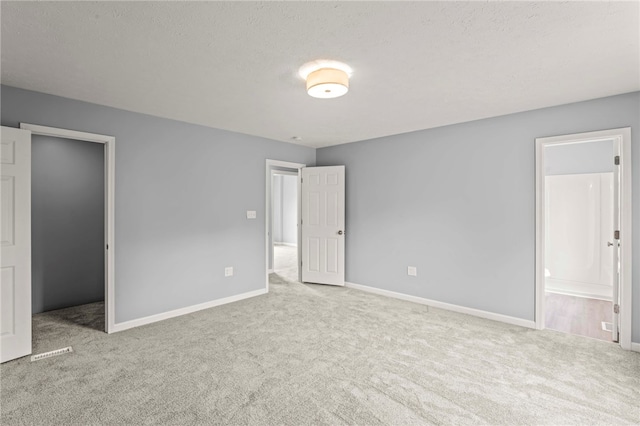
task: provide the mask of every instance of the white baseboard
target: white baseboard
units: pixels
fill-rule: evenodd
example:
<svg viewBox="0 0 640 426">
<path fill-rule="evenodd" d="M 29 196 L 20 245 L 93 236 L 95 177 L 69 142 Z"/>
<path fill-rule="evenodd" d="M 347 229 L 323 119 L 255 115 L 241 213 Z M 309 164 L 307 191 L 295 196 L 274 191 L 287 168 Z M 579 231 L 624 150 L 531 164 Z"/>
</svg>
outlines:
<svg viewBox="0 0 640 426">
<path fill-rule="evenodd" d="M 535 322 L 533 321 L 490 312 L 442 302 L 405 294 L 363 285 L 353 283 L 345 282 L 346 287 L 352 288 L 376 294 L 417 303 L 433 307 L 496 321 L 533 329 L 535 328 Z"/>
<path fill-rule="evenodd" d="M 190 306 L 158 314 L 156 314 L 141 318 L 114 324 L 113 329 L 109 332 L 118 332 L 171 318 L 184 315 L 213 307 L 223 305 L 268 293 L 266 288 L 244 293 L 195 305 Z"/>
<path fill-rule="evenodd" d="M 280 242 L 274 242 L 274 245 L 280 245 L 293 247 L 297 247 L 297 245 L 296 243 Z"/>
<path fill-rule="evenodd" d="M 611 285 L 604 285 L 554 279 L 548 277 L 545 282 L 545 292 L 557 293 L 579 297 L 597 299 L 611 301 L 613 292 Z"/>
<path fill-rule="evenodd" d="M 631 342 L 631 351 L 638 352 L 640 352 L 640 343 Z"/>
</svg>

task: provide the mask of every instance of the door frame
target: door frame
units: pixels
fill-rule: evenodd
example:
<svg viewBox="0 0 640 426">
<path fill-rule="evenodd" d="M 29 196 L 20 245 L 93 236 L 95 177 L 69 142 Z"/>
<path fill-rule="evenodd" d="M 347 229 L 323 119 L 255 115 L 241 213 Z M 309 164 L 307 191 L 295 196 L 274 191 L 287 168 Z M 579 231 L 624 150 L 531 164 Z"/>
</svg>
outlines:
<svg viewBox="0 0 640 426">
<path fill-rule="evenodd" d="M 301 269 L 300 265 L 301 257 L 301 228 L 300 224 L 301 216 L 301 186 L 300 177 L 302 168 L 306 167 L 307 164 L 290 162 L 278 160 L 266 159 L 265 180 L 265 288 L 268 293 L 269 289 L 269 267 L 270 249 L 269 245 L 273 244 L 270 238 L 271 224 L 271 211 L 272 185 L 271 172 L 273 167 L 293 169 L 297 170 L 298 179 L 297 180 L 297 203 L 298 211 L 297 224 L 298 230 L 297 234 L 298 254 L 298 278 L 300 281 Z"/>
<path fill-rule="evenodd" d="M 544 308 L 545 280 L 544 268 L 545 202 L 545 167 L 544 148 L 550 146 L 593 142 L 603 140 L 613 140 L 618 142 L 620 161 L 620 277 L 619 283 L 620 297 L 620 326 L 619 343 L 622 349 L 631 350 L 632 302 L 632 181 L 631 169 L 632 165 L 631 148 L 631 127 L 613 129 L 541 138 L 535 138 L 536 160 L 536 224 L 535 303 L 535 319 L 536 329 L 541 330 L 545 328 L 545 312 Z"/>
<path fill-rule="evenodd" d="M 32 135 L 38 135 L 56 137 L 103 144 L 105 151 L 105 230 L 105 333 L 111 333 L 115 331 L 115 247 L 114 241 L 115 231 L 115 208 L 114 204 L 115 198 L 115 137 L 103 135 L 25 123 L 20 123 L 20 128 L 31 131 Z"/>
</svg>

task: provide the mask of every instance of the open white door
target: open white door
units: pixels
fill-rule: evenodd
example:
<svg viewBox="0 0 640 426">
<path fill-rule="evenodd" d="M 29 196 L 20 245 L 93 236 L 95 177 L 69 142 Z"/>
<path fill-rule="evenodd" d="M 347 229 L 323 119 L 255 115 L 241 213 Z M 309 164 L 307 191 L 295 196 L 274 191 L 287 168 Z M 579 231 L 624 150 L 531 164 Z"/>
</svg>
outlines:
<svg viewBox="0 0 640 426">
<path fill-rule="evenodd" d="M 2 127 L 1 132 L 1 153 L 0 172 L 1 176 L 0 205 L 1 274 L 0 279 L 0 363 L 27 355 L 32 353 L 31 338 L 31 131 Z"/>
<path fill-rule="evenodd" d="M 302 218 L 302 281 L 306 282 L 344 286 L 344 252 L 345 242 L 344 238 L 345 208 L 345 166 L 331 166 L 329 167 L 310 167 L 302 169 L 301 202 Z"/>
<path fill-rule="evenodd" d="M 614 203 L 613 210 L 613 220 L 612 251 L 612 265 L 613 263 L 612 284 L 612 342 L 618 342 L 619 340 L 620 279 L 620 246 L 619 242 L 620 238 L 620 158 L 620 142 L 616 140 L 614 143 L 614 153 L 613 184 L 613 199 Z"/>
</svg>

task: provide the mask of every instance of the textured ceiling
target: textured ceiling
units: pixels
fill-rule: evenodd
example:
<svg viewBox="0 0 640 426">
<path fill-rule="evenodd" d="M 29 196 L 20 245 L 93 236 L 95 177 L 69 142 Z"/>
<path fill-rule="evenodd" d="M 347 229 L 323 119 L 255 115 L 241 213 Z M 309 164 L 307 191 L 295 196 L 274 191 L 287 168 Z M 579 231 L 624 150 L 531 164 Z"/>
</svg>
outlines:
<svg viewBox="0 0 640 426">
<path fill-rule="evenodd" d="M 188 122 L 291 142 L 293 136 L 303 137 L 298 143 L 318 147 L 384 136 L 516 112 L 640 90 L 639 2 L 582 2 L 214 2 L 1 2 L 1 80 L 4 84 Z M 344 61 L 354 69 L 350 92 L 342 98 L 324 100 L 309 97 L 297 72 L 302 63 L 323 58 Z"/>
</svg>

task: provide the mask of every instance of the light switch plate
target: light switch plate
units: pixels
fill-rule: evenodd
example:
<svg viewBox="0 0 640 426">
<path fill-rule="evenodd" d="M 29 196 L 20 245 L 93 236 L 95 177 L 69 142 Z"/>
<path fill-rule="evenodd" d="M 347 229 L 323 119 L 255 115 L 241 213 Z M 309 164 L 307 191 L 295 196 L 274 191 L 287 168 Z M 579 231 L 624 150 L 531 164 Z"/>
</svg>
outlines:
<svg viewBox="0 0 640 426">
<path fill-rule="evenodd" d="M 407 270 L 408 275 L 411 276 L 417 276 L 417 267 L 411 266 L 409 266 Z"/>
<path fill-rule="evenodd" d="M 233 267 L 225 267 L 225 277 L 228 277 L 233 276 Z"/>
<path fill-rule="evenodd" d="M 256 211 L 247 211 L 246 213 L 247 219 L 256 219 L 257 216 Z"/>
</svg>

